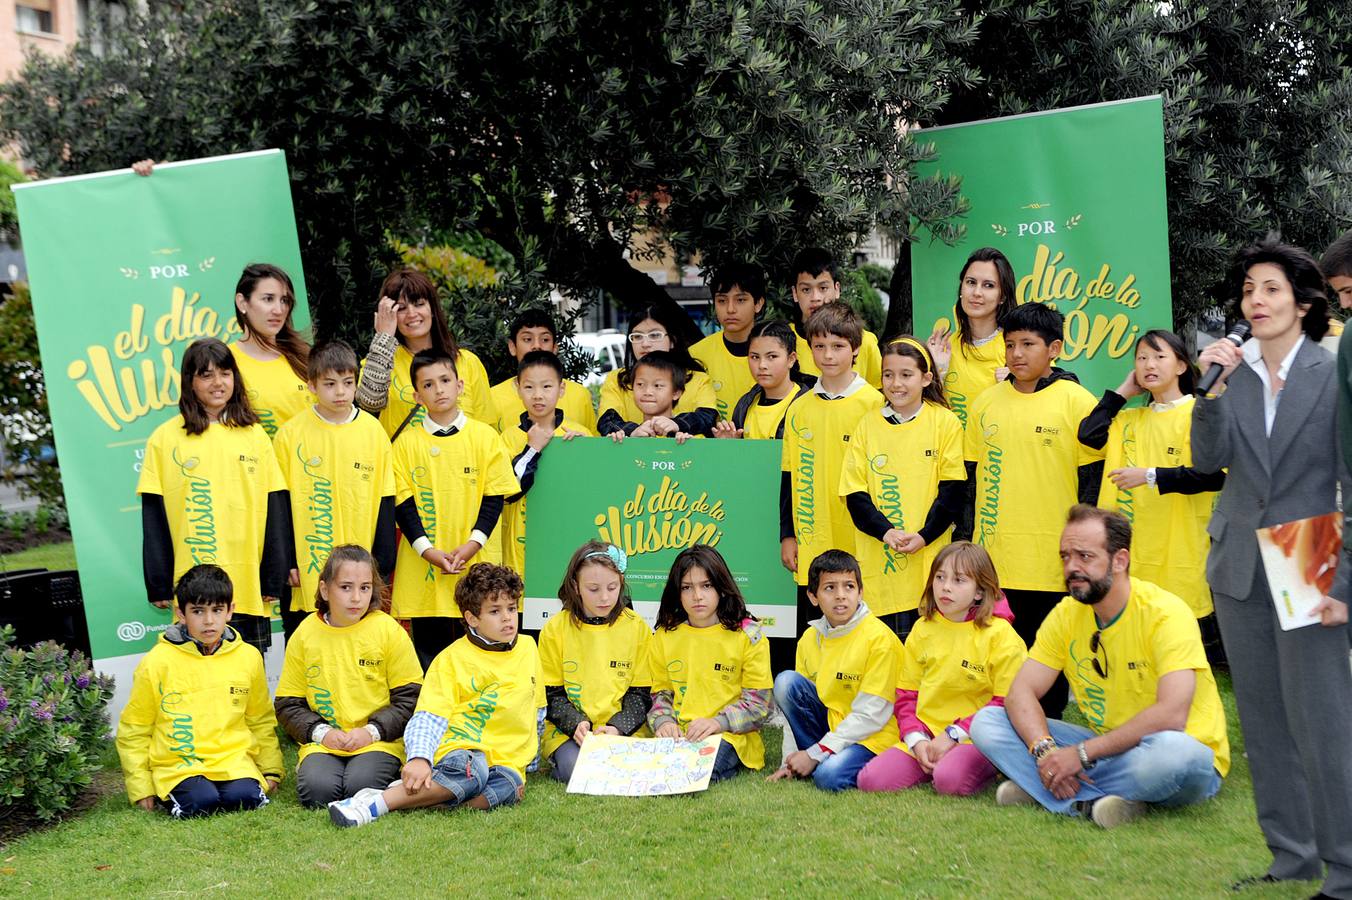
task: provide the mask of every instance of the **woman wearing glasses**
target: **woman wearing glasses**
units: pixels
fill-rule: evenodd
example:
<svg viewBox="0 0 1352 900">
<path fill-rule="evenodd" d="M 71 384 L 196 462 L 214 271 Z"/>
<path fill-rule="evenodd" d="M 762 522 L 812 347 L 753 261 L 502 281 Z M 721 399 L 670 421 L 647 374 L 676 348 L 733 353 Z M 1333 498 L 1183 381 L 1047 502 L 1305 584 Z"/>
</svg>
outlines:
<svg viewBox="0 0 1352 900">
<path fill-rule="evenodd" d="M 1234 316 L 1251 322 L 1253 338 L 1240 349 L 1225 340 L 1209 345 L 1198 358 L 1201 369 L 1223 365 L 1223 384 L 1195 403 L 1192 428 L 1193 465 L 1203 471 L 1229 470 L 1208 530 L 1213 542 L 1206 567 L 1232 675 L 1252 778 L 1258 818 L 1274 860 L 1266 873 L 1237 882 L 1236 889 L 1266 882 L 1325 878 L 1320 896 L 1352 897 L 1352 678 L 1348 658 L 1349 553 L 1343 552 L 1336 583 L 1312 612 L 1313 623 L 1286 631 L 1280 626 L 1259 551 L 1256 529 L 1332 513 L 1337 505 L 1337 381 L 1335 357 L 1317 344 L 1327 331 L 1331 290 L 1311 255 L 1271 236 L 1239 253 L 1227 283 L 1235 299 Z"/>
<path fill-rule="evenodd" d="M 644 421 L 644 415 L 635 402 L 632 390 L 635 364 L 650 352 L 659 350 L 669 352 L 687 371 L 687 383 L 675 407 L 675 415 L 668 421 L 657 420 L 659 432 L 665 434 L 685 433 L 708 436 L 717 420 L 716 399 L 712 383 L 701 364 L 691 357 L 681 337 L 683 324 L 671 321 L 671 312 L 658 307 L 647 307 L 631 316 L 624 368 L 608 373 L 601 387 L 597 431 L 603 437 L 619 430 L 629 434 Z"/>
</svg>

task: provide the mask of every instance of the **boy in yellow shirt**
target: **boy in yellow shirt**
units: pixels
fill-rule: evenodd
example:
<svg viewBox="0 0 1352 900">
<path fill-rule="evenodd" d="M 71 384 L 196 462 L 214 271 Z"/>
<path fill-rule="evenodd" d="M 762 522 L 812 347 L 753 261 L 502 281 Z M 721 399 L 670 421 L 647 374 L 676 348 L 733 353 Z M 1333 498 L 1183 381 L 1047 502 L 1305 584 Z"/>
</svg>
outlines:
<svg viewBox="0 0 1352 900">
<path fill-rule="evenodd" d="M 738 400 L 756 384 L 748 362 L 751 330 L 765 305 L 766 295 L 765 277 L 761 269 L 753 264 L 739 262 L 727 265 L 717 270 L 710 285 L 715 315 L 722 329 L 697 342 L 690 349 L 690 355 L 703 364 L 713 386 L 719 421 L 729 421 Z"/>
<path fill-rule="evenodd" d="M 1014 617 L 1014 628 L 1030 648 L 1044 619 L 1063 596 L 1058 540 L 1066 511 L 1078 502 L 1094 502 L 1102 476 L 1103 452 L 1079 443 L 1079 424 L 1096 406 L 1096 398 L 1069 372 L 1052 365 L 1061 351 L 1064 319 L 1058 311 L 1042 303 L 1029 302 L 1010 310 L 1002 324 L 1010 378 L 983 391 L 970 406 L 964 437 L 964 455 L 974 494 L 974 541 L 990 552 Z M 1068 687 L 1063 676 L 1042 699 L 1047 716 L 1057 717 L 1065 707 Z"/>
<path fill-rule="evenodd" d="M 568 418 L 567 411 L 560 406 L 565 394 L 564 370 L 557 356 L 547 350 L 534 350 L 523 355 L 516 380 L 525 407 L 516 422 L 504 427 L 502 437 L 521 488 L 520 493 L 508 498 L 502 524 L 503 563 L 524 576 L 526 539 L 526 494 L 533 484 L 540 457 L 554 436 L 566 441 L 579 436 L 596 436 L 587 425 Z"/>
<path fill-rule="evenodd" d="M 150 812 L 161 803 L 176 819 L 262 807 L 283 776 L 283 762 L 275 731 L 276 723 L 261 655 L 227 624 L 233 610 L 233 585 L 223 568 L 203 563 L 191 568 L 180 578 L 175 590 L 181 621 L 168 627 L 135 669 L 130 698 L 119 719 L 116 743 L 130 802 Z"/>
<path fill-rule="evenodd" d="M 520 367 L 528 353 L 542 351 L 557 354 L 558 338 L 556 323 L 548 313 L 539 309 L 529 309 L 520 314 L 511 324 L 507 343 L 509 352 Z M 498 417 L 496 425 L 498 431 L 505 434 L 513 428 L 525 409 L 518 382 L 519 374 L 494 385 L 489 392 Z M 570 380 L 562 380 L 562 398 L 557 405 L 562 409 L 566 418 L 582 425 L 585 431 L 595 434 L 596 428 L 596 414 L 590 390 L 578 383 Z"/>
<path fill-rule="evenodd" d="M 881 409 L 884 397 L 852 368 L 864 332 L 862 320 L 849 306 L 835 301 L 819 308 L 808 320 L 807 331 L 820 376 L 814 386 L 792 403 L 787 412 L 783 431 L 780 503 L 781 560 L 799 584 L 797 634 L 803 634 L 810 608 L 803 586 L 807 584 L 809 563 L 830 548 L 853 553 L 857 532 L 838 487 L 851 433 L 865 413 Z M 772 664 L 776 672 L 792 667 L 792 645 L 782 639 L 772 642 Z"/>
<path fill-rule="evenodd" d="M 483 810 L 517 803 L 524 795 L 525 771 L 539 750 L 538 723 L 545 704 L 544 679 L 536 644 L 530 636 L 518 634 L 518 610 L 523 591 L 522 578 L 504 566 L 482 563 L 474 565 L 455 587 L 455 598 L 469 631 L 438 656 L 427 673 L 416 710 L 403 735 L 407 760 L 400 780 L 383 791 L 368 788 L 347 799 L 329 804 L 331 821 L 342 827 L 361 826 L 392 810 L 440 806 L 463 806 Z"/>
<path fill-rule="evenodd" d="M 810 350 L 811 336 L 806 329 L 807 322 L 816 311 L 828 303 L 841 302 L 841 283 L 837 266 L 832 256 L 825 249 L 812 247 L 801 250 L 793 261 L 788 284 L 797 308 L 798 320 L 794 326 L 798 338 L 797 355 L 803 374 L 817 376 L 821 373 Z M 881 388 L 881 357 L 878 338 L 871 332 L 861 328 L 861 341 L 855 348 L 856 358 L 853 368 L 874 388 Z"/>
<path fill-rule="evenodd" d="M 405 540 L 399 545 L 391 615 L 412 620 L 411 636 L 424 669 L 462 631 L 454 598 L 455 584 L 475 556 L 491 542 L 507 497 L 520 491 L 501 438 L 492 427 L 468 417 L 457 405 L 464 386 L 449 355 L 432 351 L 416 354 L 410 366 L 410 378 L 427 413 L 423 421 L 404 429 L 392 447 L 397 495 L 396 519 Z M 494 545 L 495 556 L 500 554 L 500 543 Z"/>
<path fill-rule="evenodd" d="M 808 597 L 823 613 L 799 639 L 795 670 L 781 672 L 774 681 L 775 701 L 787 721 L 799 749 L 789 755 L 771 780 L 811 777 L 819 788 L 833 792 L 855 788 L 860 770 L 877 755 L 899 741 L 898 725 L 893 715 L 895 691 L 902 660 L 901 645 L 892 631 L 870 613 L 861 596 L 862 574 L 858 563 L 851 554 L 831 549 L 813 560 L 809 569 Z"/>
<path fill-rule="evenodd" d="M 676 404 L 684 393 L 687 383 L 687 373 L 674 356 L 666 351 L 652 351 L 635 364 L 634 371 L 633 394 L 634 402 L 643 417 L 642 422 L 626 434 L 624 430 L 611 431 L 610 436 L 616 444 L 628 438 L 673 436 L 678 444 L 694 437 L 703 437 L 682 431 L 675 412 Z"/>
<path fill-rule="evenodd" d="M 283 424 L 272 441 L 289 494 L 291 539 L 290 544 L 290 603 L 283 606 L 282 617 L 287 641 L 314 607 L 319 577 L 333 548 L 352 543 L 371 551 L 383 579 L 393 574 L 396 552 L 394 481 L 389 441 L 377 418 L 364 414 L 354 406 L 358 364 L 354 350 L 341 340 L 315 346 L 308 358 L 308 388 L 318 402 Z"/>
</svg>

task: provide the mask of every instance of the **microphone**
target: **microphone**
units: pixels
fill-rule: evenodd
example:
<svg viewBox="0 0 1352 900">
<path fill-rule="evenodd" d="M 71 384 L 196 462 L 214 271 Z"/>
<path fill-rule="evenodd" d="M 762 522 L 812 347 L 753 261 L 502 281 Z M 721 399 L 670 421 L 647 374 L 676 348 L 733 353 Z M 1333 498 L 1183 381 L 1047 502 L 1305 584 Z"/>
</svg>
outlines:
<svg viewBox="0 0 1352 900">
<path fill-rule="evenodd" d="M 1197 393 L 1204 396 L 1210 392 L 1224 370 L 1224 366 L 1218 363 L 1213 363 L 1199 381 L 1197 385 Z M 1230 342 L 1236 347 L 1240 347 L 1249 336 L 1251 331 L 1251 324 L 1246 320 L 1240 320 L 1231 329 L 1224 339 Z"/>
</svg>

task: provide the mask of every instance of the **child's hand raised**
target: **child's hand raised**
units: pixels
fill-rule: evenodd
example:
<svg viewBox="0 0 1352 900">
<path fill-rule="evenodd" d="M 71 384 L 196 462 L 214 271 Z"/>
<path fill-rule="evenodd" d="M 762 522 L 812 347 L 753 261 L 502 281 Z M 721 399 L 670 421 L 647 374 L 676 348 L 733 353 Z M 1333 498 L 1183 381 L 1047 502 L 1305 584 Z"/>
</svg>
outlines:
<svg viewBox="0 0 1352 900">
<path fill-rule="evenodd" d="M 408 761 L 403 768 L 401 774 L 401 780 L 404 788 L 411 795 L 415 795 L 431 784 L 431 767 L 429 762 L 422 758 L 416 758 Z"/>
<path fill-rule="evenodd" d="M 702 740 L 712 735 L 719 733 L 723 730 L 715 718 L 699 718 L 692 721 L 686 730 L 685 735 L 686 739 L 693 742 Z"/>
<path fill-rule="evenodd" d="M 527 444 L 538 452 L 543 451 L 552 438 L 554 431 L 553 427 L 540 423 L 533 423 L 527 434 Z"/>
<path fill-rule="evenodd" d="M 470 561 L 482 548 L 478 542 L 471 540 L 454 549 L 449 557 L 451 566 L 450 574 L 457 574 L 463 571 Z"/>
<path fill-rule="evenodd" d="M 679 727 L 674 721 L 668 721 L 661 725 L 655 732 L 656 737 L 677 739 L 681 737 L 681 732 Z"/>
<path fill-rule="evenodd" d="M 444 574 L 455 574 L 456 570 L 453 567 L 452 557 L 444 551 L 434 547 L 430 547 L 422 553 L 422 558 L 435 567 L 441 569 Z"/>
<path fill-rule="evenodd" d="M 738 439 L 743 437 L 744 429 L 738 429 L 733 422 L 726 420 L 719 420 L 712 429 L 712 436 L 715 438 L 725 438 Z"/>
<path fill-rule="evenodd" d="M 937 369 L 941 373 L 946 373 L 951 359 L 951 346 L 949 342 L 949 329 L 946 323 L 942 323 L 934 329 L 926 343 L 928 349 Z"/>
</svg>

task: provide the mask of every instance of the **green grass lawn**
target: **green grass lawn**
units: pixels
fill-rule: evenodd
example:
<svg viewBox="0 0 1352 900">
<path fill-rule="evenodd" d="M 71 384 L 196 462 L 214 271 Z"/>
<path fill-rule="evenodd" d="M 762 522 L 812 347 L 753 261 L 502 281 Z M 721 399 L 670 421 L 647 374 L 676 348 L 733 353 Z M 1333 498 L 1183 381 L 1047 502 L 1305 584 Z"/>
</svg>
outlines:
<svg viewBox="0 0 1352 900">
<path fill-rule="evenodd" d="M 263 811 L 181 823 L 135 810 L 125 801 L 114 752 L 108 751 L 100 780 L 107 793 L 89 812 L 51 829 L 31 834 L 0 849 L 0 894 L 35 896 L 137 896 L 210 892 L 292 897 L 444 894 L 453 891 L 490 896 L 673 894 L 683 896 L 1021 896 L 1216 897 L 1238 878 L 1263 872 L 1269 859 L 1255 820 L 1247 765 L 1241 753 L 1228 680 L 1223 680 L 1235 765 L 1218 798 L 1187 810 L 1159 812 L 1112 832 L 1029 808 L 997 809 L 991 791 L 972 799 L 941 798 L 925 787 L 897 795 L 825 794 L 806 783 L 770 784 L 752 773 L 690 797 L 634 799 L 571 796 L 545 776 L 531 776 L 523 804 L 491 813 L 430 811 L 390 815 L 365 828 L 344 830 L 332 826 L 324 812 L 302 810 L 289 780 Z M 1312 883 L 1253 889 L 1245 898 L 1305 897 L 1318 888 Z M 767 730 L 767 758 L 778 759 L 779 732 Z M 283 741 L 292 765 L 296 751 Z"/>
<path fill-rule="evenodd" d="M 362 829 L 339 830 L 320 812 L 300 809 L 290 779 L 266 810 L 182 823 L 132 809 L 126 801 L 115 754 L 109 746 L 99 778 L 104 795 L 89 812 L 0 848 L 0 895 L 91 897 L 245 892 L 273 897 L 417 895 L 457 891 L 486 896 L 677 894 L 681 896 L 1020 897 L 1047 895 L 1137 897 L 1216 897 L 1236 879 L 1263 872 L 1270 859 L 1255 821 L 1250 782 L 1227 677 L 1219 679 L 1229 718 L 1233 768 L 1217 799 L 1189 809 L 1156 813 L 1112 832 L 1029 808 L 995 808 L 992 790 L 967 800 L 937 797 L 927 786 L 897 795 L 825 794 L 805 783 L 769 784 L 753 773 L 690 797 L 634 799 L 571 796 L 545 776 L 531 776 L 523 804 L 491 813 L 429 811 L 392 815 Z M 67 542 L 6 556 L 6 567 L 73 568 L 73 547 Z M 1316 892 L 1316 883 L 1254 888 L 1244 898 L 1304 897 Z M 779 733 L 767 729 L 767 758 L 778 760 Z M 296 749 L 282 738 L 292 767 Z"/>
<path fill-rule="evenodd" d="M 65 541 L 31 548 L 16 553 L 6 554 L 0 562 L 6 570 L 29 568 L 44 568 L 54 570 L 66 570 L 76 568 L 75 554 L 72 541 Z"/>
</svg>

